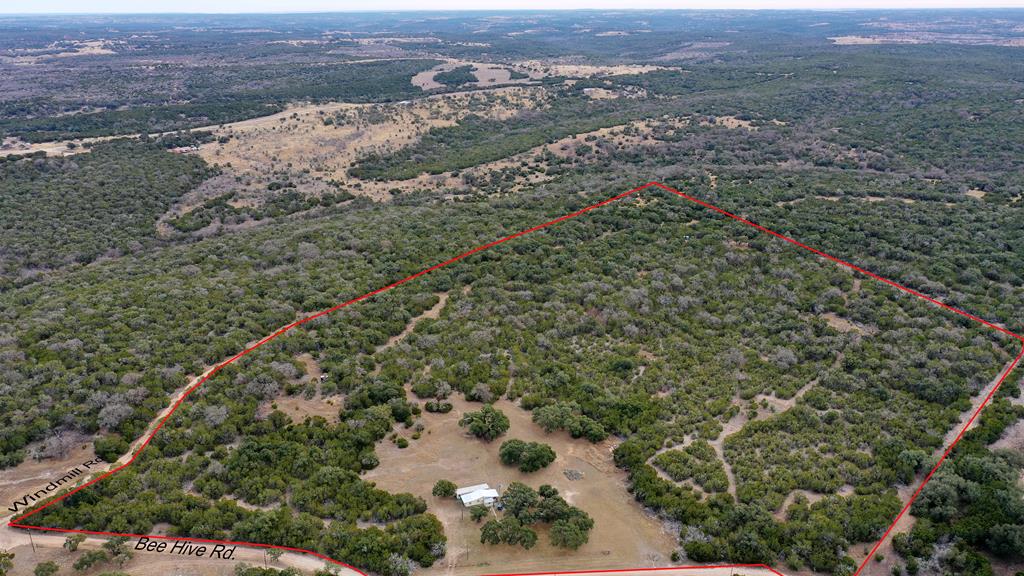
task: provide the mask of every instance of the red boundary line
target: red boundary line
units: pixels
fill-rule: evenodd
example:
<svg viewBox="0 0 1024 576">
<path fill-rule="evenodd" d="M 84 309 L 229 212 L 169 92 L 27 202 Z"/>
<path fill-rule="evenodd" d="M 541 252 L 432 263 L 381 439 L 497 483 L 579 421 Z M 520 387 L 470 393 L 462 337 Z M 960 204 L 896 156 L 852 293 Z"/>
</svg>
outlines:
<svg viewBox="0 0 1024 576">
<path fill-rule="evenodd" d="M 180 397 L 126 463 L 10 521 L 8 527 L 54 532 L 107 536 L 121 536 L 235 545 L 282 550 L 307 554 L 349 569 L 366 576 L 364 572 L 352 566 L 311 550 L 261 543 L 159 535 L 150 535 L 56 528 L 22 524 L 21 521 L 70 496 L 117 473 L 133 463 L 171 416 L 189 395 L 223 368 L 281 335 L 307 322 L 400 286 L 429 273 L 506 242 L 570 219 L 652 187 L 658 188 L 737 221 L 843 266 L 1000 332 L 1022 342 L 1022 349 L 1002 373 L 993 389 L 978 407 L 953 441 L 947 448 L 854 574 L 859 576 L 879 548 L 914 501 L 1002 384 L 1024 356 L 1024 337 L 1009 330 L 812 247 L 661 183 L 653 181 L 571 213 L 479 246 L 392 283 L 284 326 L 228 359 L 214 366 Z M 534 576 L 663 571 L 677 570 L 754 568 L 767 570 L 779 576 L 785 576 L 766 564 L 724 564 L 699 566 L 673 566 L 669 567 L 496 574 L 490 576 Z"/>
</svg>

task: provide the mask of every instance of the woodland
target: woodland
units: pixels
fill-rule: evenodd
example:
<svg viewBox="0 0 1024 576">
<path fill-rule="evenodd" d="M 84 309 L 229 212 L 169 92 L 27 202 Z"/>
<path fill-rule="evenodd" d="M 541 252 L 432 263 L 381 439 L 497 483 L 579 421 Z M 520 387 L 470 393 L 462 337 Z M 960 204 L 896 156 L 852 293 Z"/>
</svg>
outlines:
<svg viewBox="0 0 1024 576">
<path fill-rule="evenodd" d="M 652 29 L 694 24 L 676 43 L 655 47 L 640 35 L 585 37 L 575 45 L 580 63 L 658 63 L 662 70 L 565 80 L 555 73 L 540 81 L 546 96 L 533 107 L 498 119 L 473 113 L 429 130 L 409 146 L 366 154 L 347 172 L 348 181 L 404 182 L 442 173 L 470 185 L 468 194 L 430 187 L 371 202 L 353 184 L 319 196 L 299 192 L 282 176 L 258 202 L 244 206 L 231 188 L 170 215 L 185 196 L 233 169 L 173 149 L 211 140 L 204 133 L 116 139 L 67 157 L 9 154 L 0 165 L 0 467 L 66 455 L 73 444 L 88 442 L 109 462 L 123 456 L 173 395 L 206 370 L 290 322 L 400 280 L 457 254 L 656 180 L 1019 333 L 1024 333 L 1024 121 L 1018 48 L 953 44 L 836 46 L 825 35 L 862 30 L 854 16 L 836 14 L 829 32 L 810 29 L 818 15 L 780 14 L 764 20 L 652 19 Z M 444 560 L 449 542 L 431 502 L 408 493 L 389 493 L 361 475 L 382 465 L 377 451 L 385 440 L 416 446 L 426 413 L 449 413 L 458 395 L 475 404 L 459 423 L 470 440 L 496 446 L 499 465 L 534 474 L 560 457 L 546 444 L 516 439 L 495 400 L 510 399 L 543 431 L 595 443 L 610 441 L 634 499 L 680 531 L 673 559 L 689 563 L 758 563 L 848 576 L 903 506 L 902 495 L 928 473 L 960 417 L 1019 351 L 1020 342 L 654 187 L 557 225 L 516 238 L 305 324 L 224 368 L 187 398 L 132 466 L 30 518 L 44 526 L 145 534 L 160 525 L 173 535 L 258 542 L 314 550 L 383 576 L 402 576 Z M 421 96 L 409 78 L 441 62 L 427 54 L 512 60 L 566 56 L 554 37 L 583 22 L 605 31 L 595 15 L 556 15 L 533 42 L 518 40 L 505 20 L 483 35 L 451 22 L 435 25 L 439 41 L 416 44 L 422 23 L 352 16 L 353 39 L 330 36 L 309 18 L 297 16 L 292 26 L 325 44 L 276 44 L 263 35 L 230 40 L 183 28 L 158 42 L 124 40 L 113 54 L 85 57 L 71 97 L 43 96 L 70 60 L 62 57 L 5 77 L 0 131 L 27 140 L 169 131 L 259 116 L 296 102 L 391 102 Z M 1024 415 L 1016 371 L 912 506 L 915 527 L 893 539 L 896 576 L 924 570 L 981 576 L 1024 555 L 1021 452 L 994 447 Z M 585 545 L 594 520 L 551 487 L 521 484 L 507 488 L 504 514 L 479 524 L 482 543 L 533 547 L 540 532 L 570 552 Z M 410 59 L 355 63 L 360 31 L 382 28 L 407 39 Z M 114 68 L 159 55 L 188 63 L 134 72 L 135 91 L 104 81 Z M 330 416 L 289 417 L 281 403 L 335 399 Z M 20 32 L 0 41 L 5 54 L 32 43 Z M 223 53 L 224 87 L 215 87 L 213 49 Z M 457 68 L 438 80 L 454 90 L 467 71 Z M 93 562 L 115 567 L 116 542 Z M 455 485 L 436 483 L 434 497 L 449 497 Z M 239 567 L 242 576 L 276 573 L 259 567 Z M 214 222 L 248 224 L 202 234 Z M 706 35 L 725 45 L 695 46 Z M 593 100 L 593 87 L 617 96 Z M 148 23 L 128 20 L 125 35 Z M 182 98 L 160 98 L 171 86 Z"/>
</svg>

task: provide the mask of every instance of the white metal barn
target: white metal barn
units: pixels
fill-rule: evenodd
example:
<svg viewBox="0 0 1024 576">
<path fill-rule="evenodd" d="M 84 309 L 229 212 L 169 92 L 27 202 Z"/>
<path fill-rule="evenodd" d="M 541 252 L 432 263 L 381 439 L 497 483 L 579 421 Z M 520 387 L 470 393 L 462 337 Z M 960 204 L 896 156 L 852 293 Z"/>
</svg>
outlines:
<svg viewBox="0 0 1024 576">
<path fill-rule="evenodd" d="M 480 484 L 456 489 L 456 497 L 460 499 L 464 506 L 468 507 L 480 504 L 487 506 L 491 506 L 496 502 L 499 497 L 497 490 L 491 488 L 486 484 Z"/>
</svg>

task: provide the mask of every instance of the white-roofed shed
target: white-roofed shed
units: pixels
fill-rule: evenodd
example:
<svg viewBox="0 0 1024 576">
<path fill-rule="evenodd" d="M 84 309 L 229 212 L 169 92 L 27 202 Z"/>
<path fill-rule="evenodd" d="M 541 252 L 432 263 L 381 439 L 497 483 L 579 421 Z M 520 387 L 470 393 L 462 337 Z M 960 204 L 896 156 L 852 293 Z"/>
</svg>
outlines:
<svg viewBox="0 0 1024 576">
<path fill-rule="evenodd" d="M 482 485 L 486 487 L 458 495 L 464 506 L 468 507 L 480 504 L 487 506 L 491 506 L 498 500 L 499 496 L 497 490 Z"/>
</svg>

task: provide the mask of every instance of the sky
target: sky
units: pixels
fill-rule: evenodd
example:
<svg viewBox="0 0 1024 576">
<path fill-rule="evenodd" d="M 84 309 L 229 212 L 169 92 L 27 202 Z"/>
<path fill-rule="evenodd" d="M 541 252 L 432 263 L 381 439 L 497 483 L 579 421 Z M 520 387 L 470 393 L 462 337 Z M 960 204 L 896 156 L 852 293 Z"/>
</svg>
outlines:
<svg viewBox="0 0 1024 576">
<path fill-rule="evenodd" d="M 165 12 L 206 13 L 299 12 L 390 10 L 569 9 L 622 9 L 626 8 L 649 9 L 655 8 L 668 9 L 844 9 L 956 8 L 1005 7 L 1024 8 L 1024 0 L 482 0 L 376 0 L 372 3 L 361 0 L 142 0 L 29 0 L 21 2 L 0 3 L 0 13 L 161 13 Z"/>
</svg>

